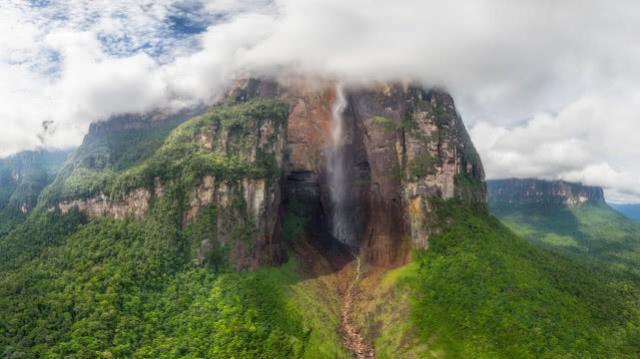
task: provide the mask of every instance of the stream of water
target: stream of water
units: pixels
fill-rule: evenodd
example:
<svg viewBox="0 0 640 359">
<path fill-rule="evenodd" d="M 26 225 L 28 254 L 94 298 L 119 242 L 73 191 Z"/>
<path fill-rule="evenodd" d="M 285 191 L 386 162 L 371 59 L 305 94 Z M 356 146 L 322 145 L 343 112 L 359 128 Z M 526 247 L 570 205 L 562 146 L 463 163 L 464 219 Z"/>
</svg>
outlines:
<svg viewBox="0 0 640 359">
<path fill-rule="evenodd" d="M 354 305 L 358 298 L 357 288 L 361 275 L 361 262 L 360 257 L 356 257 L 355 277 L 349 285 L 345 293 L 342 310 L 341 329 L 343 336 L 343 341 L 345 346 L 356 359 L 376 359 L 376 354 L 375 349 L 370 345 L 360 333 L 357 327 L 354 312 Z"/>
<path fill-rule="evenodd" d="M 331 147 L 328 152 L 327 165 L 329 193 L 331 201 L 331 233 L 334 238 L 352 247 L 352 249 L 357 248 L 355 217 L 353 204 L 354 198 L 352 192 L 353 171 L 349 171 L 347 167 L 348 146 L 347 135 L 348 130 L 345 125 L 344 112 L 347 106 L 347 101 L 342 86 L 336 85 L 336 97 L 332 107 Z M 359 359 L 370 359 L 375 358 L 375 350 L 365 340 L 358 330 L 354 316 L 354 302 L 358 299 L 357 288 L 361 274 L 361 262 L 356 250 L 354 251 L 355 263 L 355 276 L 348 286 L 343 299 L 341 326 L 344 343 L 353 356 Z"/>
<path fill-rule="evenodd" d="M 347 176 L 346 159 L 345 126 L 343 113 L 347 105 L 347 101 L 343 89 L 341 85 L 336 85 L 336 98 L 332 108 L 332 123 L 331 132 L 332 146 L 328 153 L 328 162 L 327 166 L 328 176 L 328 182 L 332 209 L 331 214 L 331 235 L 340 241 L 349 245 L 356 245 L 354 225 L 350 211 L 349 205 L 348 180 Z"/>
</svg>

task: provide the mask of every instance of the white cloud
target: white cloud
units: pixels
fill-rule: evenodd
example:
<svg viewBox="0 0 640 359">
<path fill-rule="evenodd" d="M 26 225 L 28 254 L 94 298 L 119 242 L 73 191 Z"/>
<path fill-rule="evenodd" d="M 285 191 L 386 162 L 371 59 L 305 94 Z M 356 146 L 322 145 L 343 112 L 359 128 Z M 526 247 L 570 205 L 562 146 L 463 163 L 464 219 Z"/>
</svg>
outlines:
<svg viewBox="0 0 640 359">
<path fill-rule="evenodd" d="M 37 135 L 42 132 L 42 122 L 47 121 L 54 121 L 53 132 L 47 139 L 47 145 L 54 147 L 64 147 L 78 143 L 91 122 L 108 116 L 114 113 L 131 112 L 143 112 L 165 104 L 166 96 L 166 83 L 159 72 L 157 63 L 147 55 L 141 53 L 127 58 L 113 58 L 105 55 L 96 39 L 91 33 L 81 32 L 57 32 L 47 36 L 44 41 L 49 49 L 59 52 L 63 61 L 62 66 L 57 76 L 53 77 L 29 70 L 28 64 L 0 65 L 0 97 L 3 101 L 0 111 L 5 131 L 0 137 L 1 144 L 0 155 L 5 155 L 21 149 L 30 148 L 40 145 Z"/>
<path fill-rule="evenodd" d="M 257 14 L 239 15 L 234 21 L 217 26 L 199 37 L 202 48 L 199 52 L 178 58 L 172 63 L 162 67 L 165 78 L 171 89 L 173 95 L 180 99 L 199 99 L 208 101 L 219 95 L 225 84 L 232 80 L 237 73 L 243 71 L 243 67 L 239 61 L 253 44 L 258 43 L 265 37 L 267 32 L 274 25 L 274 19 L 269 16 Z"/>
<path fill-rule="evenodd" d="M 51 0 L 46 7 L 33 7 L 23 0 L 6 0 L 0 4 L 0 112 L 4 129 L 0 137 L 0 156 L 40 145 L 36 137 L 44 120 L 55 120 L 56 133 L 48 140 L 48 146 L 61 147 L 78 144 L 89 123 L 119 112 L 144 111 L 156 106 L 177 106 L 217 98 L 226 83 L 238 74 L 291 71 L 356 81 L 412 79 L 447 88 L 454 96 L 492 177 L 519 176 L 559 177 L 606 185 L 618 198 L 640 193 L 638 147 L 632 144 L 638 137 L 638 94 L 640 90 L 640 42 L 640 8 L 636 1 L 627 0 L 605 3 L 594 0 L 537 1 L 485 0 L 481 1 L 387 0 L 154 0 L 128 1 Z M 177 14 L 185 23 L 208 24 L 207 31 L 199 35 L 174 33 L 185 24 L 174 21 Z"/>
<path fill-rule="evenodd" d="M 482 157 L 489 176 L 493 178 L 512 177 L 534 177 L 552 179 L 560 179 L 605 187 L 608 200 L 619 202 L 630 201 L 640 201 L 640 167 L 638 163 L 640 156 L 640 147 L 638 143 L 640 132 L 640 92 L 629 91 L 622 94 L 603 94 L 586 96 L 570 104 L 556 115 L 542 114 L 535 116 L 525 124 L 508 128 L 486 122 L 480 122 L 471 129 L 471 135 Z"/>
</svg>

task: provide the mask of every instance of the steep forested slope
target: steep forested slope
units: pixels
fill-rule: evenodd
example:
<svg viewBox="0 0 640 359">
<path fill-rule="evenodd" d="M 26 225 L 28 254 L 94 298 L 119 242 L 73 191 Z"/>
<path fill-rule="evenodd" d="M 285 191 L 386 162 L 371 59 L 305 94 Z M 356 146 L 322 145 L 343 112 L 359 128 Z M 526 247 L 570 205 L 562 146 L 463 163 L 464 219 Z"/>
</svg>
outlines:
<svg viewBox="0 0 640 359">
<path fill-rule="evenodd" d="M 511 204 L 500 201 L 493 187 L 493 183 L 489 181 L 489 202 L 492 213 L 518 234 L 529 240 L 552 250 L 590 262 L 596 261 L 623 270 L 630 270 L 640 274 L 640 225 L 615 211 L 604 202 L 604 198 L 599 195 L 597 200 L 590 200 L 580 204 L 570 205 L 560 202 L 551 203 L 543 200 L 525 201 L 516 193 Z M 540 192 L 548 199 L 548 193 Z"/>
<path fill-rule="evenodd" d="M 194 253 L 201 242 L 215 230 L 215 208 L 206 206 L 188 224 L 184 222 L 183 195 L 194 184 L 196 171 L 206 171 L 219 180 L 237 181 L 245 177 L 270 176 L 273 163 L 260 158 L 248 164 L 239 160 L 233 151 L 206 156 L 189 142 L 195 128 L 216 123 L 236 127 L 236 120 L 258 121 L 263 118 L 283 119 L 282 106 L 274 101 L 258 101 L 235 107 L 224 107 L 182 125 L 147 155 L 127 166 L 117 166 L 127 154 L 119 149 L 123 142 L 106 139 L 87 141 L 43 196 L 39 207 L 26 222 L 0 240 L 0 345 L 3 357 L 211 357 L 301 357 L 308 342 L 318 343 L 313 353 L 341 353 L 342 349 L 312 338 L 309 322 L 301 319 L 302 303 L 308 303 L 320 310 L 323 304 L 302 297 L 304 291 L 313 292 L 313 285 L 307 283 L 305 291 L 297 289 L 298 276 L 294 262 L 276 269 L 262 269 L 254 272 L 234 273 L 226 257 L 227 247 L 213 251 L 200 263 L 194 265 Z M 98 195 L 117 198 L 123 186 L 153 186 L 157 177 L 165 183 L 162 195 L 156 196 L 144 220 L 130 218 L 117 220 L 102 216 L 92 217 L 73 208 L 63 213 L 52 204 L 72 194 L 87 197 Z M 254 230 L 251 222 L 239 222 L 232 240 L 244 241 L 243 237 Z M 141 135 L 148 145 L 153 146 L 158 132 Z M 247 209 L 241 197 L 236 197 L 236 206 Z M 289 293 L 300 293 L 299 297 L 284 294 L 285 285 Z M 104 165 L 96 166 L 97 159 L 105 160 Z M 89 170 L 96 176 L 85 176 Z"/>
<path fill-rule="evenodd" d="M 416 258 L 419 268 L 410 282 L 417 296 L 413 316 L 420 334 L 426 340 L 441 343 L 446 352 L 456 357 L 551 358 L 562 357 L 588 358 L 609 357 L 636 357 L 640 352 L 640 279 L 636 276 L 610 271 L 604 268 L 577 263 L 570 259 L 530 245 L 499 223 L 495 218 L 477 214 L 456 206 L 447 206 L 445 210 L 450 212 L 454 223 L 445 233 L 434 239 L 429 250 L 418 253 Z"/>
</svg>

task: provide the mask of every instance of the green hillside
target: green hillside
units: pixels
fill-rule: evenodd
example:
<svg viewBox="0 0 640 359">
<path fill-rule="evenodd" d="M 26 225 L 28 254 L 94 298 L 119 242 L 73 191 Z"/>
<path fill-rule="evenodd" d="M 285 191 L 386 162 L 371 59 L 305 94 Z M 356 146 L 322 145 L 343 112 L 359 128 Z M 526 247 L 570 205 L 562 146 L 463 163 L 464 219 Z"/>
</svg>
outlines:
<svg viewBox="0 0 640 359">
<path fill-rule="evenodd" d="M 617 212 L 605 204 L 587 204 L 576 206 L 528 204 L 514 207 L 492 207 L 490 211 L 515 232 L 526 239 L 558 252 L 578 257 L 588 261 L 600 261 L 609 264 L 618 269 L 632 270 L 640 274 L 640 225 Z"/>
<path fill-rule="evenodd" d="M 214 204 L 199 212 L 193 221 L 185 225 L 185 192 L 205 174 L 230 183 L 248 178 L 273 178 L 274 161 L 269 153 L 260 153 L 251 162 L 237 158 L 235 150 L 206 152 L 194 140 L 202 127 L 214 124 L 248 131 L 266 117 L 280 123 L 286 121 L 287 107 L 279 101 L 258 99 L 241 104 L 217 107 L 174 128 L 165 128 L 132 135 L 85 142 L 39 199 L 40 204 L 25 221 L 0 237 L 0 356 L 10 358 L 348 358 L 339 333 L 340 310 L 339 293 L 333 282 L 340 274 L 328 265 L 322 270 L 309 269 L 311 257 L 305 255 L 306 238 L 299 226 L 310 218 L 285 218 L 289 258 L 283 265 L 235 273 L 226 261 L 227 246 L 216 247 L 201 265 L 193 264 L 194 250 L 212 231 L 219 208 Z M 406 319 L 370 331 L 380 345 L 380 357 L 394 358 L 410 351 L 425 357 L 468 358 L 637 358 L 640 354 L 640 282 L 636 276 L 580 263 L 523 240 L 481 209 L 469 209 L 461 203 L 433 200 L 434 208 L 446 226 L 444 232 L 430 239 L 430 249 L 415 252 L 411 263 L 387 275 L 394 276 L 390 290 L 398 300 L 384 300 L 387 311 L 407 314 Z M 157 177 L 165 184 L 163 197 L 154 197 L 145 219 L 90 218 L 74 209 L 65 214 L 48 206 L 60 200 L 88 197 L 100 193 L 115 199 L 131 188 L 151 186 Z M 230 241 L 244 241 L 255 232 L 252 222 L 239 220 Z M 125 141 L 136 141 L 134 148 L 144 147 L 136 157 L 120 149 Z M 247 205 L 240 196 L 231 203 L 239 213 L 246 213 Z M 380 312 L 367 319 L 375 324 L 386 312 Z"/>
<path fill-rule="evenodd" d="M 417 254 L 418 270 L 409 281 L 417 298 L 413 308 L 413 317 L 421 336 L 425 341 L 442 344 L 445 353 L 461 358 L 570 358 L 637 357 L 640 353 L 640 279 L 636 276 L 615 273 L 602 268 L 577 263 L 567 258 L 533 246 L 520 238 L 492 217 L 475 213 L 461 207 L 449 204 L 443 209 L 449 212 L 454 224 L 443 234 L 432 240 L 431 249 Z"/>
<path fill-rule="evenodd" d="M 141 223 L 133 221 L 96 220 L 89 223 L 75 212 L 62 217 L 55 213 L 41 215 L 2 240 L 2 245 L 30 237 L 37 245 L 11 246 L 12 251 L 32 251 L 19 257 L 3 257 L 0 278 L 0 344 L 5 358 L 34 357 L 116 358 L 127 357 L 149 358 L 206 357 L 280 358 L 295 357 L 302 352 L 309 336 L 309 330 L 283 294 L 283 285 L 296 278 L 290 266 L 247 273 L 216 272 L 213 267 L 195 268 L 191 265 L 190 246 L 194 238 L 178 226 L 169 201 L 156 204 L 153 215 Z"/>
</svg>

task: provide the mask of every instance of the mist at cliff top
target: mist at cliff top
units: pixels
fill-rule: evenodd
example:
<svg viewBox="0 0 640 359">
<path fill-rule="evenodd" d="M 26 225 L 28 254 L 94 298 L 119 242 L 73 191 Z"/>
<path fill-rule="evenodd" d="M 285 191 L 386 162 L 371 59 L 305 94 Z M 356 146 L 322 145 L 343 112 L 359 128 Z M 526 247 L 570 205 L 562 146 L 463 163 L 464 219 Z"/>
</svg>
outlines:
<svg viewBox="0 0 640 359">
<path fill-rule="evenodd" d="M 619 201 L 638 201 L 640 196 L 640 147 L 632 145 L 640 132 L 640 71 L 635 64 L 640 63 L 640 3 L 625 0 L 608 3 L 593 1 L 509 1 L 505 0 L 465 1 L 296 0 L 258 1 L 151 0 L 97 2 L 86 0 L 7 0 L 0 5 L 0 116 L 4 130 L 0 134 L 0 157 L 36 147 L 63 148 L 79 144 L 90 123 L 123 112 L 144 112 L 159 107 L 177 108 L 215 100 L 232 79 L 242 76 L 271 76 L 288 73 L 337 79 L 344 83 L 411 80 L 450 91 L 480 151 L 489 177 L 524 176 L 567 179 L 606 187 L 608 198 Z"/>
</svg>

